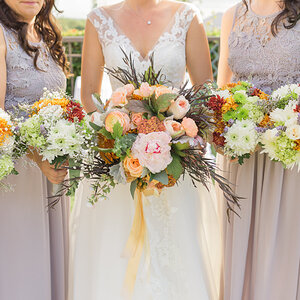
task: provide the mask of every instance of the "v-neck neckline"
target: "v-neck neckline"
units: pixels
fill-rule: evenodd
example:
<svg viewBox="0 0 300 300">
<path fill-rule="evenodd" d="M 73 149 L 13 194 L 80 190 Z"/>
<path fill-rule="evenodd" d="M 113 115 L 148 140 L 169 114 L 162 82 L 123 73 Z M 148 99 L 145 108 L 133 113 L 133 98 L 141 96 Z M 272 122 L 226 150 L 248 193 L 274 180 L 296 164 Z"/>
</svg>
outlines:
<svg viewBox="0 0 300 300">
<path fill-rule="evenodd" d="M 134 51 L 139 54 L 140 60 L 141 62 L 148 61 L 151 53 L 154 51 L 157 46 L 164 35 L 171 31 L 174 27 L 176 23 L 176 20 L 179 14 L 184 10 L 185 6 L 184 4 L 178 8 L 166 26 L 153 45 L 147 52 L 145 56 L 142 55 L 142 54 L 137 48 L 133 42 L 128 36 L 120 27 L 117 23 L 104 8 L 100 7 L 100 9 L 103 13 L 113 24 L 113 25 L 120 35 L 125 37 L 130 44 Z"/>
</svg>

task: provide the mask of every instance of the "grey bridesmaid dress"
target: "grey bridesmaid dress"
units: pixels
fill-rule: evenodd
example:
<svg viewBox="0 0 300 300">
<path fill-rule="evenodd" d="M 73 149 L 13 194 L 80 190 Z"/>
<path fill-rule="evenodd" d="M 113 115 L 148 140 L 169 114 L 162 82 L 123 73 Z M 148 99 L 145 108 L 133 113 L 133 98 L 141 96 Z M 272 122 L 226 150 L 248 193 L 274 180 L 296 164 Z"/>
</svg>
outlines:
<svg viewBox="0 0 300 300">
<path fill-rule="evenodd" d="M 67 298 L 68 243 L 68 221 L 69 207 L 67 199 L 63 199 L 52 211 L 47 208 L 48 198 L 53 192 L 54 186 L 50 184 L 37 166 L 32 164 L 27 158 L 18 163 L 19 176 L 9 176 L 7 181 L 14 186 L 14 191 L 10 192 L 0 191 L 0 300 L 63 300 Z M 41 54 L 38 60 L 38 67 L 43 71 L 35 70 L 33 63 L 33 59 L 20 47 L 16 34 L 0 23 L 5 38 L 7 51 L 6 57 L 7 75 L 7 82 L 5 102 L 5 109 L 9 111 L 20 103 L 32 103 L 40 99 L 44 86 L 51 90 L 65 89 L 66 79 L 61 69 L 53 60 L 45 44 L 41 42 L 33 45 L 40 47 Z"/>
<path fill-rule="evenodd" d="M 300 294 L 300 174 L 295 170 L 285 170 L 280 163 L 272 162 L 266 155 L 260 154 L 258 150 L 254 155 L 241 166 L 221 156 L 217 157 L 220 169 L 224 170 L 223 174 L 234 184 L 234 188 L 237 194 L 245 198 L 241 203 L 240 219 L 237 215 L 231 215 L 231 223 L 227 222 L 224 209 L 224 240 L 225 246 L 224 281 L 224 300 L 300 300 Z M 281 86 L 290 83 L 300 83 L 300 21 L 293 29 L 286 29 L 280 23 L 278 35 L 274 37 L 271 32 L 271 24 L 276 15 L 262 16 L 256 14 L 252 9 L 248 0 L 248 11 L 243 3 L 237 5 L 232 31 L 229 38 L 229 64 L 234 76 L 233 81 L 244 80 L 250 80 L 258 87 L 268 93 Z M 223 198 L 220 192 L 219 199 Z"/>
</svg>

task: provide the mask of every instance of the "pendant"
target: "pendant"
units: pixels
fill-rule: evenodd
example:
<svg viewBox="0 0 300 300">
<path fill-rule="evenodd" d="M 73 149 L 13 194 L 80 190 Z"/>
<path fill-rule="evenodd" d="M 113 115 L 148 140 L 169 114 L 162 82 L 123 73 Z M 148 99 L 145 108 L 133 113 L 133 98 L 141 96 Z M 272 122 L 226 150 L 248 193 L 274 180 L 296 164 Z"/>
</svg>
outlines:
<svg viewBox="0 0 300 300">
<path fill-rule="evenodd" d="M 149 20 L 147 21 L 147 25 L 151 25 L 152 22 Z"/>
</svg>

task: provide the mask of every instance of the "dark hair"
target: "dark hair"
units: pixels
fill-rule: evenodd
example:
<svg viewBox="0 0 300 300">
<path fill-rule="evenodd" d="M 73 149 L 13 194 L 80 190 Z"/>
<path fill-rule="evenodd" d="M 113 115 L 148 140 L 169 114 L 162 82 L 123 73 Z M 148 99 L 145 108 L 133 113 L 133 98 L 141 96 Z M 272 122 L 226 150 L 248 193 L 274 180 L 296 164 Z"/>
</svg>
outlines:
<svg viewBox="0 0 300 300">
<path fill-rule="evenodd" d="M 34 27 L 39 36 L 40 36 L 47 46 L 53 59 L 62 69 L 67 76 L 69 73 L 69 67 L 62 43 L 62 36 L 60 30 L 57 25 L 54 17 L 52 14 L 52 10 L 53 8 L 57 9 L 54 3 L 54 0 L 44 0 L 44 4 L 42 8 L 36 17 Z M 34 58 L 34 65 L 36 69 L 39 69 L 37 65 L 37 60 L 39 56 L 40 52 L 38 47 L 35 47 L 30 44 L 27 39 L 27 34 L 28 24 L 19 20 L 19 16 L 6 4 L 4 0 L 0 0 L 0 22 L 7 28 L 16 32 L 19 42 L 21 46 L 27 54 Z"/>
<path fill-rule="evenodd" d="M 295 27 L 300 18 L 300 0 L 282 0 L 281 2 L 283 5 L 283 9 L 274 19 L 271 26 L 271 30 L 273 35 L 274 35 L 275 37 L 278 32 L 278 27 L 280 22 L 286 20 L 287 20 L 288 24 L 284 23 L 284 27 L 287 29 L 291 29 L 291 28 Z M 243 0 L 244 3 L 248 11 L 248 5 L 246 1 L 247 0 Z"/>
</svg>

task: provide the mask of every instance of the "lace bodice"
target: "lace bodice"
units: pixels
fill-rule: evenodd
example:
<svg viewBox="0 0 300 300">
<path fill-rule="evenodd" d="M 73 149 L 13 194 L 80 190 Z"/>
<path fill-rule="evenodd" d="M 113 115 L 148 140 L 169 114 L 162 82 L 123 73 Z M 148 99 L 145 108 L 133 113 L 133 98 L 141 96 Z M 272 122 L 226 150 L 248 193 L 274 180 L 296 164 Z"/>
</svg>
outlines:
<svg viewBox="0 0 300 300">
<path fill-rule="evenodd" d="M 243 2 L 237 5 L 236 13 L 232 31 L 229 37 L 229 57 L 228 61 L 234 76 L 233 81 L 244 80 L 248 80 L 254 83 L 257 87 L 262 89 L 268 93 L 284 84 L 291 83 L 300 83 L 300 21 L 293 29 L 285 29 L 282 23 L 279 27 L 279 32 L 275 38 L 271 32 L 271 25 L 276 15 L 262 16 L 257 15 L 251 8 L 249 0 L 247 0 L 248 4 L 248 12 Z"/>
<path fill-rule="evenodd" d="M 127 54 L 131 53 L 134 58 L 136 68 L 138 73 L 142 73 L 149 67 L 150 63 L 149 57 L 154 53 L 154 62 L 156 71 L 162 69 L 162 74 L 164 74 L 169 82 L 175 87 L 179 87 L 182 83 L 184 79 L 186 70 L 186 53 L 185 44 L 187 32 L 192 21 L 195 15 L 198 14 L 198 10 L 191 4 L 183 4 L 176 13 L 171 23 L 165 32 L 160 36 L 155 45 L 144 59 L 139 52 L 135 48 L 131 41 L 118 27 L 114 21 L 102 7 L 98 8 L 92 11 L 88 16 L 88 18 L 97 30 L 100 43 L 102 47 L 105 63 L 107 68 L 125 67 L 123 60 L 124 55 L 122 54 L 121 47 Z M 119 87 L 120 83 L 115 78 L 110 78 L 111 84 L 113 90 Z"/>
<path fill-rule="evenodd" d="M 52 58 L 46 46 L 43 42 L 32 44 L 41 48 L 37 64 L 41 70 L 35 69 L 32 56 L 31 58 L 19 45 L 17 36 L 13 31 L 9 30 L 0 23 L 5 38 L 7 51 L 6 56 L 7 80 L 5 103 L 5 109 L 10 111 L 19 104 L 24 104 L 26 103 L 31 104 L 36 101 L 42 96 L 43 90 L 45 87 L 51 90 L 65 89 L 66 85 L 66 79 L 62 70 L 55 62 Z"/>
</svg>

